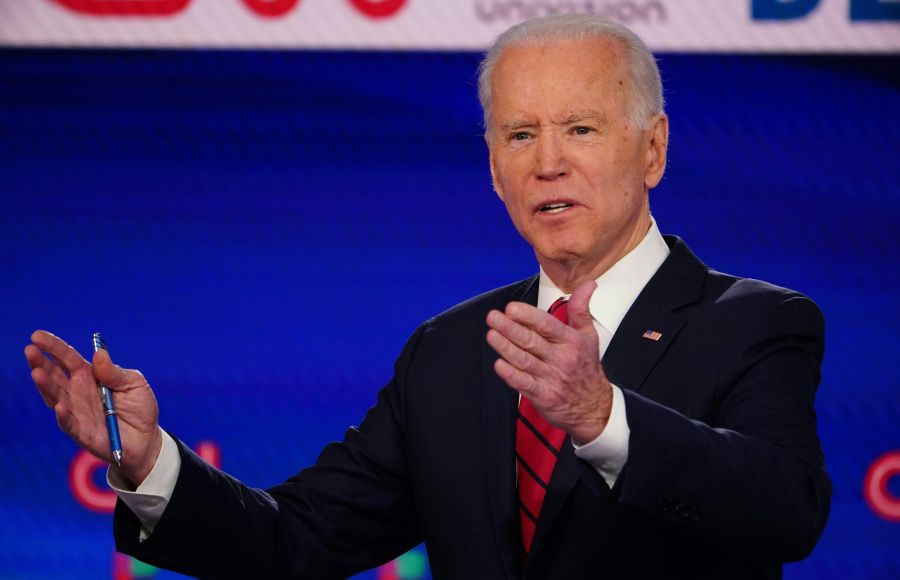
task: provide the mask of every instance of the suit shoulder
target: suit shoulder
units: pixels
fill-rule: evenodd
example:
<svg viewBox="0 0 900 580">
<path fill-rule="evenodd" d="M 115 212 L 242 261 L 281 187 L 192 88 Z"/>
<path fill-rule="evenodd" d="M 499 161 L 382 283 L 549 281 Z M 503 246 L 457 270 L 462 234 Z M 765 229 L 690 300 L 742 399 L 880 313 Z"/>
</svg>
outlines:
<svg viewBox="0 0 900 580">
<path fill-rule="evenodd" d="M 696 256 L 682 239 L 675 236 L 664 236 L 671 249 L 669 257 L 648 285 L 653 299 L 717 317 L 728 314 L 740 318 L 752 318 L 767 312 L 774 312 L 785 306 L 790 310 L 798 310 L 821 319 L 821 313 L 815 303 L 807 296 L 797 291 L 761 280 L 737 276 L 712 269 Z M 677 295 L 675 301 L 670 297 L 674 287 Z"/>
<path fill-rule="evenodd" d="M 475 356 L 485 341 L 484 337 L 487 331 L 486 316 L 491 309 L 503 309 L 508 302 L 519 300 L 528 301 L 533 296 L 536 301 L 537 285 L 537 276 L 530 278 L 474 296 L 423 322 L 407 342 L 395 365 L 395 370 L 398 374 L 405 373 L 406 366 L 414 359 L 431 361 L 470 360 Z"/>
<path fill-rule="evenodd" d="M 751 317 L 756 317 L 765 315 L 778 316 L 793 314 L 806 318 L 821 320 L 823 315 L 815 302 L 801 292 L 757 279 L 740 277 L 709 269 L 704 293 L 708 303 L 714 304 L 716 309 L 739 311 Z"/>
<path fill-rule="evenodd" d="M 762 305 L 779 303 L 792 299 L 797 299 L 812 302 L 809 297 L 798 291 L 758 279 L 741 277 L 709 269 L 708 274 L 706 292 L 716 298 L 718 302 L 736 301 L 749 302 L 757 302 Z"/>
<path fill-rule="evenodd" d="M 537 276 L 532 277 L 498 288 L 480 294 L 466 300 L 431 318 L 425 322 L 425 326 L 432 329 L 455 325 L 469 321 L 476 321 L 482 325 L 488 312 L 493 309 L 503 309 L 510 301 L 527 300 L 532 293 L 536 299 Z"/>
</svg>

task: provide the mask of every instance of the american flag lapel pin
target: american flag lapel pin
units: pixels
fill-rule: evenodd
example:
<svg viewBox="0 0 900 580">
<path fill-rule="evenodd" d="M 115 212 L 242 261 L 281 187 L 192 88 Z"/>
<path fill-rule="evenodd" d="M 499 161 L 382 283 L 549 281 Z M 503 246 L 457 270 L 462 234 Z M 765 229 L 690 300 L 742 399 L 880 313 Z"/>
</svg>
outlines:
<svg viewBox="0 0 900 580">
<path fill-rule="evenodd" d="M 654 341 L 658 341 L 662 338 L 662 333 L 654 330 L 646 330 L 642 335 L 643 338 Z"/>
</svg>

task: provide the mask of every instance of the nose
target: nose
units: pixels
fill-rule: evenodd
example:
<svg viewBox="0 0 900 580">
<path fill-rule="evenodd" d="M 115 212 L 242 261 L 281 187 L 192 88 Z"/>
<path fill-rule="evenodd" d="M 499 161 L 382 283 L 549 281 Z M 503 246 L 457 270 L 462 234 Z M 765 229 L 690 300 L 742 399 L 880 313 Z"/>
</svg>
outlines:
<svg viewBox="0 0 900 580">
<path fill-rule="evenodd" d="M 560 136 L 546 131 L 538 140 L 536 151 L 536 176 L 539 180 L 550 181 L 563 177 L 568 174 L 569 168 L 564 149 L 564 145 Z"/>
</svg>

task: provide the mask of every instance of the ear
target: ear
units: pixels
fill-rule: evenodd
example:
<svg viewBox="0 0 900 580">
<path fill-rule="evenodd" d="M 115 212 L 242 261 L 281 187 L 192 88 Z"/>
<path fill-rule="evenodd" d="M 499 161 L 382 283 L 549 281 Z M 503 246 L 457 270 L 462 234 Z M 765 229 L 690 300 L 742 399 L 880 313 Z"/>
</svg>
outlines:
<svg viewBox="0 0 900 580">
<path fill-rule="evenodd" d="M 662 179 L 665 169 L 667 156 L 668 136 L 668 117 L 663 113 L 659 113 L 652 118 L 647 133 L 646 167 L 644 179 L 645 186 L 649 189 L 656 187 Z"/>
<path fill-rule="evenodd" d="M 498 182 L 495 164 L 494 150 L 489 130 L 484 133 L 485 141 L 487 145 L 489 154 L 489 165 L 493 187 L 499 198 L 505 203 L 504 194 L 502 188 Z"/>
</svg>

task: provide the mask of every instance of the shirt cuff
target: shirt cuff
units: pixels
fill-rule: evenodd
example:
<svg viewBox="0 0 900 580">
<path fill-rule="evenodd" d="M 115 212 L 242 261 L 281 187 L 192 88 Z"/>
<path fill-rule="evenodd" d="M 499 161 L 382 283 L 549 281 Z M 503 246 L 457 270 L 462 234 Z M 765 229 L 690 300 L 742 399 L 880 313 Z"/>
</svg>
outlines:
<svg viewBox="0 0 900 580">
<path fill-rule="evenodd" d="M 111 465 L 107 472 L 107 482 L 110 487 L 138 518 L 142 525 L 140 540 L 146 539 L 154 529 L 170 500 L 180 471 L 181 461 L 177 446 L 173 438 L 162 430 L 162 447 L 154 467 L 137 489 L 131 490 L 131 486 L 118 469 Z"/>
<path fill-rule="evenodd" d="M 630 430 L 627 420 L 624 395 L 619 387 L 612 384 L 612 403 L 609 419 L 605 428 L 597 438 L 582 446 L 573 444 L 576 456 L 592 465 L 610 487 L 612 488 L 627 461 Z"/>
</svg>

